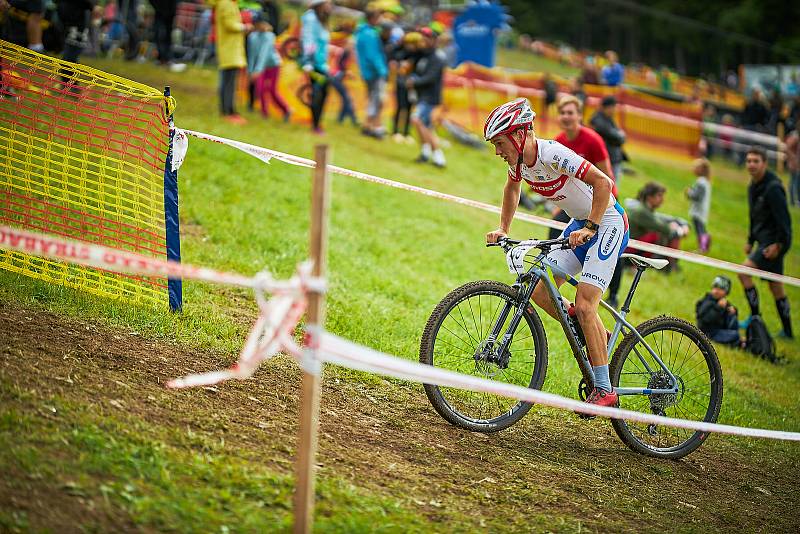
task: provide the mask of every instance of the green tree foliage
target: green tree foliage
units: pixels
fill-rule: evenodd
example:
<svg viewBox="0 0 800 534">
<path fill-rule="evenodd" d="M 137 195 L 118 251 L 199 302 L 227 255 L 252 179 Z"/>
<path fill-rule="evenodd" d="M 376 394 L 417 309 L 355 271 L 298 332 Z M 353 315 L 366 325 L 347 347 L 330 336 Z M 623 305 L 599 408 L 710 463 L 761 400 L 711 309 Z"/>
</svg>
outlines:
<svg viewBox="0 0 800 534">
<path fill-rule="evenodd" d="M 515 18 L 514 28 L 535 38 L 561 41 L 579 48 L 599 50 L 612 49 L 618 51 L 624 62 L 643 62 L 655 65 L 666 64 L 688 74 L 719 73 L 743 63 L 795 63 L 800 61 L 800 2 L 788 2 L 784 0 L 745 0 L 738 2 L 723 0 L 706 0 L 702 2 L 682 2 L 675 0 L 648 0 L 640 2 L 628 0 L 503 0 Z"/>
</svg>

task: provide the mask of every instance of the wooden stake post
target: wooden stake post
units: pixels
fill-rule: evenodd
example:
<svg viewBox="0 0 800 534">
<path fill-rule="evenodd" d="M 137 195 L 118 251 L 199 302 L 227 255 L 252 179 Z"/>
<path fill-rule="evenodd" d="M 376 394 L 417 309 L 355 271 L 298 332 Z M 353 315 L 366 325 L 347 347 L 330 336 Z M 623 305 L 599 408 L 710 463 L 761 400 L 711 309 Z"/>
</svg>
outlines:
<svg viewBox="0 0 800 534">
<path fill-rule="evenodd" d="M 294 499 L 294 534 L 307 534 L 312 530 L 313 519 L 315 475 L 314 471 L 317 442 L 321 365 L 318 373 L 310 372 L 314 370 L 305 368 L 302 372 L 300 423 L 296 465 L 296 487 Z M 329 147 L 325 145 L 316 145 L 315 150 L 316 166 L 313 170 L 313 182 L 311 198 L 311 216 L 310 249 L 314 277 L 323 277 L 326 269 L 327 228 L 327 218 L 329 202 L 329 180 L 328 169 Z M 312 292 L 308 296 L 307 326 L 323 329 L 325 316 L 325 294 Z"/>
</svg>

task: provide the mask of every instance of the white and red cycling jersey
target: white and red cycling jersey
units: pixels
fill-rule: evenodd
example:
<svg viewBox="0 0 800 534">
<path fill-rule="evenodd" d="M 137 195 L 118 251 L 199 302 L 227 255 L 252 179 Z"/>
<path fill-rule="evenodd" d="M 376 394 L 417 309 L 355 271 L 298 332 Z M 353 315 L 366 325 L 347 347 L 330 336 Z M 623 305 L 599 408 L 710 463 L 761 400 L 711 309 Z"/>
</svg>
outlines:
<svg viewBox="0 0 800 534">
<path fill-rule="evenodd" d="M 533 166 L 521 165 L 521 176 L 533 190 L 556 204 L 573 219 L 562 232 L 560 237 L 568 237 L 571 233 L 583 227 L 591 212 L 594 189 L 583 180 L 591 167 L 590 163 L 570 149 L 555 141 L 537 139 L 537 157 Z M 580 281 L 595 286 L 604 292 L 610 283 L 619 257 L 625 250 L 629 237 L 629 228 L 626 213 L 613 196 L 598 223 L 599 228 L 592 238 L 574 249 L 554 250 L 547 255 L 548 262 L 562 272 L 572 276 L 581 273 Z M 516 181 L 516 165 L 509 167 L 509 180 Z"/>
<path fill-rule="evenodd" d="M 586 220 L 591 212 L 593 192 L 593 188 L 583 181 L 592 163 L 590 163 L 570 149 L 553 140 L 537 139 L 537 157 L 533 166 L 521 165 L 521 176 L 531 187 L 535 191 L 555 204 L 567 213 L 573 219 Z M 508 178 L 516 182 L 516 164 L 509 166 Z M 616 201 L 612 194 L 612 203 Z"/>
</svg>

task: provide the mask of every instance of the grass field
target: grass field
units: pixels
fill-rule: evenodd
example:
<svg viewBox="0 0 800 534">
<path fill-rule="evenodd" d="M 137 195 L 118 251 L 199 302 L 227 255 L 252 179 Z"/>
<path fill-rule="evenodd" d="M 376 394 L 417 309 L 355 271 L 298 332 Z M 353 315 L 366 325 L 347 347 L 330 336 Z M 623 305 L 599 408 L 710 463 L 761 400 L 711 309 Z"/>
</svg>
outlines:
<svg viewBox="0 0 800 534">
<path fill-rule="evenodd" d="M 162 381 L 188 372 L 218 368 L 233 361 L 256 310 L 248 292 L 200 283 L 185 282 L 185 311 L 181 316 L 100 299 L 0 272 L 0 300 L 4 309 L 0 361 L 0 462 L 12 475 L 0 481 L 0 530 L 57 529 L 63 523 L 90 530 L 263 531 L 289 528 L 298 376 L 295 364 L 281 358 L 264 366 L 255 380 L 177 394 L 164 391 Z M 606 421 L 582 422 L 569 414 L 538 408 L 513 429 L 490 437 L 462 433 L 446 425 L 429 407 L 420 386 L 337 369 L 327 369 L 323 394 L 317 527 L 322 531 L 538 531 L 623 530 L 716 531 L 744 525 L 746 530 L 791 531 L 798 529 L 796 476 L 800 450 L 792 444 L 714 436 L 697 452 L 681 462 L 654 461 L 630 453 L 616 438 Z M 500 253 L 483 247 L 483 234 L 497 225 L 496 216 L 402 191 L 335 176 L 331 214 L 327 329 L 351 340 L 414 360 L 423 326 L 435 304 L 450 290 L 467 281 L 486 278 L 510 281 Z M 234 149 L 193 139 L 180 176 L 183 261 L 252 275 L 265 268 L 282 278 L 307 256 L 310 171 L 275 162 L 267 165 Z M 217 120 L 214 70 L 192 70 L 177 76 L 150 66 L 98 61 L 93 65 L 155 86 L 172 85 L 178 125 L 309 157 L 317 141 L 331 144 L 333 164 L 499 205 L 505 170 L 491 152 L 452 147 L 447 170 L 414 165 L 415 148 L 362 137 L 352 128 L 330 124 L 326 137 L 312 137 L 304 125 L 262 120 L 252 113 L 248 125 L 237 128 Z M 726 384 L 721 423 L 800 431 L 800 364 L 797 341 L 778 344 L 788 363 L 776 367 L 740 353 L 718 347 Z M 632 323 L 666 312 L 692 320 L 695 301 L 706 291 L 716 271 L 685 263 L 677 274 L 648 273 L 638 291 Z M 711 226 L 714 257 L 741 262 L 747 219 L 745 172 L 722 164 L 716 164 Z M 689 206 L 681 191 L 692 182 L 688 158 L 631 147 L 634 173 L 620 184 L 621 197 L 631 197 L 646 180 L 657 179 L 670 187 L 663 211 L 685 217 Z M 544 390 L 574 396 L 579 374 L 554 325 L 546 320 L 551 362 Z M 765 283 L 759 284 L 766 321 L 775 330 L 779 323 Z M 511 232 L 519 237 L 544 236 L 544 229 L 517 222 Z M 787 275 L 800 276 L 800 253 L 795 246 L 787 258 Z M 733 303 L 746 308 L 740 287 L 732 295 Z M 800 303 L 800 291 L 792 287 L 789 299 Z"/>
<path fill-rule="evenodd" d="M 537 55 L 531 52 L 515 49 L 510 49 L 498 48 L 497 57 L 497 66 L 521 71 L 536 72 L 548 72 L 552 74 L 566 78 L 572 78 L 580 74 L 580 70 L 570 65 L 560 63 L 560 62 Z"/>
</svg>

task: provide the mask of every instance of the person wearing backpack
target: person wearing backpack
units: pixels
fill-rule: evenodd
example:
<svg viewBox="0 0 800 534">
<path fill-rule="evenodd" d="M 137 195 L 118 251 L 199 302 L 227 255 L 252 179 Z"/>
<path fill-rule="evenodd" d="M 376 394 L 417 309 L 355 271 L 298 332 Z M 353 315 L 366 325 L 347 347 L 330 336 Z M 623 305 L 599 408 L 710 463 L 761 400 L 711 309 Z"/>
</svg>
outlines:
<svg viewBox="0 0 800 534">
<path fill-rule="evenodd" d="M 713 341 L 723 344 L 745 349 L 745 339 L 740 336 L 737 309 L 727 300 L 731 287 L 731 280 L 724 276 L 718 276 L 713 279 L 711 290 L 700 300 L 696 304 L 696 321 L 700 330 Z"/>
<path fill-rule="evenodd" d="M 751 177 L 751 182 L 748 188 L 749 217 L 750 223 L 747 243 L 744 249 L 748 256 L 743 265 L 782 275 L 784 258 L 791 245 L 792 237 L 791 221 L 785 191 L 779 178 L 767 168 L 767 153 L 762 147 L 752 147 L 747 151 L 745 162 L 747 170 Z M 781 282 L 769 281 L 769 286 L 775 300 L 776 307 L 783 326 L 777 337 L 793 338 L 789 302 Z M 751 311 L 751 316 L 746 319 L 741 326 L 746 329 L 752 317 L 760 315 L 758 292 L 750 275 L 739 274 Z"/>
</svg>

